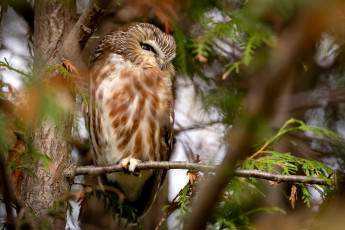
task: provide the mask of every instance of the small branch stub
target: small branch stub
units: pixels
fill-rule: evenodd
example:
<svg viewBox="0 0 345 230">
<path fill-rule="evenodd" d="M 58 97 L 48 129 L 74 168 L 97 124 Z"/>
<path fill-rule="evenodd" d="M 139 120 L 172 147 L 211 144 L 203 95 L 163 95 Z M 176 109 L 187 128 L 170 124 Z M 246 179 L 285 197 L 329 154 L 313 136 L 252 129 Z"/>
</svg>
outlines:
<svg viewBox="0 0 345 230">
<path fill-rule="evenodd" d="M 71 184 L 72 184 L 76 175 L 75 172 L 76 174 L 76 169 L 77 167 L 74 163 L 70 165 L 64 172 L 64 176 L 68 179 Z"/>
</svg>

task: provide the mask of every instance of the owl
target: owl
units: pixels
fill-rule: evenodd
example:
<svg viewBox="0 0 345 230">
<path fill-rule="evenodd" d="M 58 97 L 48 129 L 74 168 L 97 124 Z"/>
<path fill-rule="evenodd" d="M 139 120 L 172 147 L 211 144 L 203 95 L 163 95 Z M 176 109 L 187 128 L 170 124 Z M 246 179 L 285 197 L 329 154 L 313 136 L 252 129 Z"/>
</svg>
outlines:
<svg viewBox="0 0 345 230">
<path fill-rule="evenodd" d="M 125 201 L 138 208 L 139 214 L 143 214 L 148 208 L 155 198 L 156 193 L 162 182 L 166 172 L 159 170 L 143 170 L 138 173 L 136 167 L 138 163 L 148 161 L 164 161 L 169 160 L 172 147 L 174 115 L 172 90 L 174 77 L 174 69 L 172 61 L 175 56 L 176 45 L 173 37 L 163 32 L 152 24 L 144 23 L 131 23 L 118 28 L 104 37 L 98 45 L 90 58 L 89 67 L 89 94 L 90 98 L 88 118 L 92 158 L 96 166 L 104 166 L 120 164 L 125 172 L 106 174 L 106 182 L 119 188 L 125 196 Z"/>
</svg>

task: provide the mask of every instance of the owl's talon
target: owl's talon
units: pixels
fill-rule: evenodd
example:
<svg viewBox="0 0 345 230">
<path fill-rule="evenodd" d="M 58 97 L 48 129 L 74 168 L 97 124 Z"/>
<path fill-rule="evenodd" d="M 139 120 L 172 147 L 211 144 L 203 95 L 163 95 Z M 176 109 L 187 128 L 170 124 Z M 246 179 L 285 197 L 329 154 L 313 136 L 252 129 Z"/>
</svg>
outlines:
<svg viewBox="0 0 345 230">
<path fill-rule="evenodd" d="M 134 171 L 132 174 L 137 177 L 139 177 L 141 175 L 140 171 Z"/>
<path fill-rule="evenodd" d="M 121 163 L 121 165 L 122 169 L 127 171 L 128 169 L 127 164 L 125 165 Z"/>
<path fill-rule="evenodd" d="M 135 176 L 140 176 L 140 172 L 136 170 L 136 166 L 141 162 L 141 160 L 134 158 L 126 158 L 122 160 L 120 164 L 125 174 L 129 174 L 131 173 Z"/>
<path fill-rule="evenodd" d="M 125 175 L 128 175 L 132 172 L 129 172 L 127 168 L 122 168 L 122 172 L 123 171 Z"/>
</svg>

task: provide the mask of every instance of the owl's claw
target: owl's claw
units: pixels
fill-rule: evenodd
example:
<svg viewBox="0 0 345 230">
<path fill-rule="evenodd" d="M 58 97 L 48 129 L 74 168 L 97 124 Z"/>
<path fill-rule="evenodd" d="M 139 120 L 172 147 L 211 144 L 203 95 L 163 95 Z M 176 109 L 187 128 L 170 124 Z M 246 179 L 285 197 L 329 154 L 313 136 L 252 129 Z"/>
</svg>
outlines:
<svg viewBox="0 0 345 230">
<path fill-rule="evenodd" d="M 125 174 L 131 174 L 131 173 L 135 176 L 140 176 L 140 172 L 136 170 L 136 166 L 141 162 L 141 160 L 134 158 L 128 158 L 130 157 L 123 159 L 120 164 Z"/>
<path fill-rule="evenodd" d="M 129 169 L 123 168 L 122 167 L 122 172 L 123 170 L 124 174 L 128 175 L 132 173 L 127 170 Z"/>
<path fill-rule="evenodd" d="M 140 172 L 141 171 L 134 171 L 132 174 L 137 177 L 141 175 Z"/>
</svg>

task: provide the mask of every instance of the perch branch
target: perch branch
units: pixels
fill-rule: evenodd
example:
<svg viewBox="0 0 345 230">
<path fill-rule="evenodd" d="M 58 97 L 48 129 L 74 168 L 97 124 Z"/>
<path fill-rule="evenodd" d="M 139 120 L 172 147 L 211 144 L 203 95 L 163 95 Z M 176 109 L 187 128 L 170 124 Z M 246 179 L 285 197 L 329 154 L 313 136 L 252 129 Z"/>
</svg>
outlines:
<svg viewBox="0 0 345 230">
<path fill-rule="evenodd" d="M 249 170 L 237 169 L 234 174 L 235 176 L 250 177 L 258 178 L 278 182 L 284 182 L 301 183 L 308 184 L 327 185 L 326 181 L 320 178 L 315 177 L 311 177 L 299 175 L 284 175 L 272 173 L 265 172 L 257 170 Z M 144 162 L 137 165 L 136 169 L 140 170 L 155 169 L 167 169 L 165 170 L 174 169 L 184 169 L 200 171 L 207 172 L 215 172 L 218 165 L 207 165 L 195 163 L 181 162 L 177 161 L 173 162 L 166 162 Z M 122 171 L 122 167 L 119 165 L 114 165 L 112 166 L 107 166 L 101 167 L 97 166 L 80 166 L 75 168 L 71 168 L 71 170 L 74 170 L 74 173 L 68 175 L 82 175 L 97 176 L 106 173 L 110 173 Z"/>
<path fill-rule="evenodd" d="M 136 168 L 137 170 L 154 169 L 185 169 L 201 171 L 213 171 L 215 170 L 216 166 L 210 165 L 203 165 L 195 163 L 181 162 L 177 161 L 173 162 L 164 161 L 166 162 L 147 162 L 139 163 Z M 109 173 L 122 171 L 122 167 L 119 165 L 114 165 L 112 166 L 97 167 L 95 166 L 80 166 L 75 169 L 75 175 L 84 175 L 97 176 L 105 173 Z"/>
</svg>

